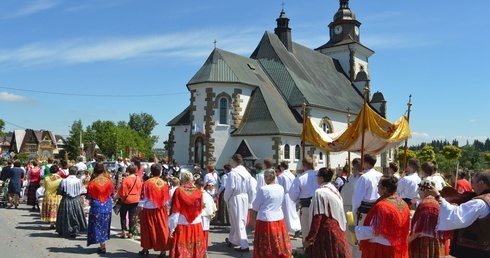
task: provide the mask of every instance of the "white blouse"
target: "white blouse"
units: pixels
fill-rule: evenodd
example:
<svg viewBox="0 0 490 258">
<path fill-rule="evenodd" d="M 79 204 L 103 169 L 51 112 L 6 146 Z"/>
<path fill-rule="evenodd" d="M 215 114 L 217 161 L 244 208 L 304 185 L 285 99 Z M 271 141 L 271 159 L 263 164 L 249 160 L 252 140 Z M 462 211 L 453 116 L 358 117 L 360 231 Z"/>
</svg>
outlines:
<svg viewBox="0 0 490 258">
<path fill-rule="evenodd" d="M 276 221 L 284 219 L 284 214 L 282 210 L 282 205 L 285 194 L 282 186 L 277 184 L 271 184 L 264 186 L 258 190 L 256 197 L 252 204 L 253 210 L 258 211 L 257 216 L 257 220 L 266 221 Z"/>
</svg>

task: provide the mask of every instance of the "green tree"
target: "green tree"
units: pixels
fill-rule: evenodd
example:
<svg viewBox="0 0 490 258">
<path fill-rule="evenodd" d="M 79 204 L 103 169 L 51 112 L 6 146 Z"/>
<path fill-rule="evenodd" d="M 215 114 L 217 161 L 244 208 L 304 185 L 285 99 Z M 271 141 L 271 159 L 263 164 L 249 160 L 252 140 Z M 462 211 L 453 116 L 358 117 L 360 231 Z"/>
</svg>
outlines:
<svg viewBox="0 0 490 258">
<path fill-rule="evenodd" d="M 97 144 L 100 150 L 99 154 L 103 155 L 107 158 L 114 156 L 116 156 L 117 132 L 115 123 L 111 121 L 104 121 L 98 120 L 93 122 L 90 128 L 91 139 L 93 136 L 93 141 Z"/>
<path fill-rule="evenodd" d="M 400 169 L 406 168 L 407 167 L 403 165 L 405 158 L 404 156 L 405 152 L 403 149 L 399 149 L 397 153 L 396 160 L 401 164 L 401 168 Z M 409 149 L 407 150 L 406 161 L 407 161 L 411 158 L 415 158 L 417 157 L 415 152 Z"/>
<path fill-rule="evenodd" d="M 473 170 L 477 169 L 482 169 L 483 165 L 484 162 L 482 153 L 474 146 L 476 145 L 466 145 L 462 147 L 461 148 L 461 157 L 459 160 L 460 164 L 462 164 L 465 168 Z"/>
<path fill-rule="evenodd" d="M 488 169 L 490 162 L 490 152 L 485 152 L 484 155 L 484 160 Z"/>
<path fill-rule="evenodd" d="M 432 146 L 426 145 L 418 152 L 417 157 L 421 163 L 437 159 L 436 158 L 436 156 Z"/>
<path fill-rule="evenodd" d="M 132 113 L 134 114 L 130 114 L 130 119 L 127 125 L 132 129 L 136 131 L 148 142 L 150 150 L 153 146 L 158 140 L 158 136 L 152 136 L 151 133 L 153 130 L 158 124 L 154 118 L 150 115 L 146 113 L 142 113 L 138 114 Z"/>
<path fill-rule="evenodd" d="M 443 148 L 440 152 L 449 162 L 450 163 L 450 167 L 448 171 L 446 172 L 450 172 L 451 166 L 452 165 L 451 162 L 452 160 L 456 160 L 460 158 L 461 156 L 461 149 L 455 146 L 449 145 L 447 145 L 443 147 Z"/>
<path fill-rule="evenodd" d="M 4 120 L 0 119 L 0 136 L 2 136 L 6 133 L 4 133 L 5 128 L 5 124 Z"/>
<path fill-rule="evenodd" d="M 81 137 L 83 141 L 83 127 L 81 119 L 76 121 L 74 121 L 70 127 L 70 130 L 69 135 L 66 139 L 66 146 L 65 148 L 68 154 L 68 158 L 74 160 L 78 157 L 80 156 L 80 139 Z"/>
</svg>

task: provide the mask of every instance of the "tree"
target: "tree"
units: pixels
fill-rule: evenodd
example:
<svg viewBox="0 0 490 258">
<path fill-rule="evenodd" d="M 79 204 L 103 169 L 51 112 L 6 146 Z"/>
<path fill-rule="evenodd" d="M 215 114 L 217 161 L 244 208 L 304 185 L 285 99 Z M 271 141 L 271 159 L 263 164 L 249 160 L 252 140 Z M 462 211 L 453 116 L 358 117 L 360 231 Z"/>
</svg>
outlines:
<svg viewBox="0 0 490 258">
<path fill-rule="evenodd" d="M 485 154 L 484 152 L 484 160 L 487 166 L 487 169 L 490 163 L 490 152 L 486 152 Z"/>
<path fill-rule="evenodd" d="M 436 156 L 432 146 L 426 145 L 426 147 L 425 145 L 419 153 L 418 151 L 417 157 L 421 163 L 433 160 L 437 159 L 436 158 Z"/>
<path fill-rule="evenodd" d="M 153 130 L 158 124 L 154 118 L 150 115 L 146 113 L 142 113 L 138 114 L 132 113 L 134 114 L 130 114 L 130 119 L 128 123 L 128 126 L 138 132 L 146 136 L 150 136 Z"/>
<path fill-rule="evenodd" d="M 0 119 L 0 136 L 2 136 L 6 133 L 3 132 L 5 128 L 5 124 L 4 120 Z"/>
<path fill-rule="evenodd" d="M 74 121 L 70 127 L 70 135 L 67 137 L 66 142 L 66 146 L 65 148 L 68 154 L 68 158 L 74 160 L 78 157 L 80 156 L 80 139 L 81 137 L 83 141 L 83 128 L 81 119 L 76 121 Z"/>
<path fill-rule="evenodd" d="M 447 145 L 443 147 L 443 148 L 440 152 L 451 164 L 451 160 L 456 160 L 461 157 L 461 149 L 458 148 L 458 147 L 450 145 Z M 448 170 L 447 172 L 449 172 Z"/>
<path fill-rule="evenodd" d="M 396 158 L 399 163 L 400 165 L 401 163 L 401 169 L 406 168 L 403 163 L 405 158 L 404 155 L 405 151 L 403 149 L 399 149 Z M 416 154 L 415 152 L 411 150 L 407 150 L 406 161 L 407 161 L 411 158 L 416 158 Z"/>
</svg>

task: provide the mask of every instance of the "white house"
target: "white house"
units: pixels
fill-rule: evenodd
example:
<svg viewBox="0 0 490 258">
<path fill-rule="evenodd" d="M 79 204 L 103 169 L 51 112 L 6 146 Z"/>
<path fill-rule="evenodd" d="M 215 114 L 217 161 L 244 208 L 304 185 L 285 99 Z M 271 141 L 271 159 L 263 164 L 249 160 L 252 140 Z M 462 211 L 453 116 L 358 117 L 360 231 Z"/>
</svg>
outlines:
<svg viewBox="0 0 490 258">
<path fill-rule="evenodd" d="M 216 163 L 216 167 L 220 169 L 228 162 L 233 154 L 240 153 L 246 160 L 249 167 L 254 160 L 260 161 L 266 157 L 271 157 L 277 164 L 283 160 L 289 161 L 291 170 L 301 170 L 302 149 L 300 136 L 302 131 L 302 104 L 306 103 L 308 117 L 313 118 L 326 132 L 338 132 L 346 128 L 349 114 L 351 122 L 363 104 L 363 88 L 369 85 L 369 66 L 368 59 L 374 52 L 360 43 L 360 23 L 350 9 L 346 0 L 342 0 L 333 20 L 329 25 L 330 31 L 330 41 L 314 50 L 296 43 L 292 39 L 289 21 L 283 9 L 280 14 L 274 33 L 266 31 L 255 50 L 249 58 L 216 48 L 212 52 L 204 64 L 188 83 L 187 87 L 190 93 L 190 105 L 166 125 L 172 127 L 169 135 L 170 155 L 181 163 L 197 163 L 204 167 L 209 162 Z M 315 167 L 337 167 L 346 165 L 347 153 L 325 153 L 311 145 L 306 145 L 306 154 L 312 156 L 315 162 Z M 370 100 L 372 107 L 383 116 L 386 116 L 386 102 L 381 92 L 376 92 Z M 388 155 L 383 154 L 378 160 L 378 166 L 386 167 Z M 351 159 L 360 155 L 352 154 Z"/>
</svg>

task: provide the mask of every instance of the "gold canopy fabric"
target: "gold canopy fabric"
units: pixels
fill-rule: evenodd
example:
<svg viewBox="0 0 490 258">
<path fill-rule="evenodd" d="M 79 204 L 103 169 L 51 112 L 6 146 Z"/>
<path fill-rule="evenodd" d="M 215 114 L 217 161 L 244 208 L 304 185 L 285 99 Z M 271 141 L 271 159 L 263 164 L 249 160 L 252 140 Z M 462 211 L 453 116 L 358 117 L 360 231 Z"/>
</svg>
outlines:
<svg viewBox="0 0 490 258">
<path fill-rule="evenodd" d="M 361 153 L 362 143 L 362 133 L 364 130 L 364 153 L 379 154 L 399 145 L 403 141 L 411 136 L 408 119 L 403 115 L 396 123 L 391 123 L 376 113 L 366 102 L 363 106 L 360 112 L 351 125 L 342 132 L 327 134 L 309 118 L 305 123 L 302 135 L 302 139 L 327 152 L 339 152 L 344 151 L 357 152 Z"/>
</svg>

